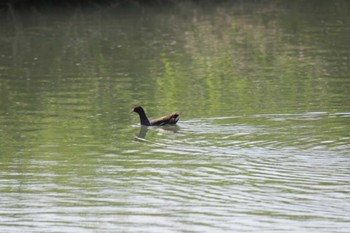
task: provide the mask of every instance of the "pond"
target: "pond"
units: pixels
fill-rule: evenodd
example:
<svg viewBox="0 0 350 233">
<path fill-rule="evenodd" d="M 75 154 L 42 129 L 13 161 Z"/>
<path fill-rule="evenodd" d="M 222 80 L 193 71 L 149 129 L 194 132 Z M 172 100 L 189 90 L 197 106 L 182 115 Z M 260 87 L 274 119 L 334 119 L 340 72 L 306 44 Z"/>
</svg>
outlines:
<svg viewBox="0 0 350 233">
<path fill-rule="evenodd" d="M 202 4 L 187 2 L 162 5 L 115 5 L 91 8 L 59 7 L 18 9 L 10 7 L 0 13 L 0 231 L 5 232 L 281 232 L 348 232 L 350 225 L 350 43 L 350 4 L 346 1 L 296 1 L 290 2 L 268 1 L 221 1 L 211 5 L 208 1 Z M 151 119 L 176 111 L 182 113 L 177 126 L 140 128 L 138 116 L 129 110 L 141 104 Z"/>
</svg>

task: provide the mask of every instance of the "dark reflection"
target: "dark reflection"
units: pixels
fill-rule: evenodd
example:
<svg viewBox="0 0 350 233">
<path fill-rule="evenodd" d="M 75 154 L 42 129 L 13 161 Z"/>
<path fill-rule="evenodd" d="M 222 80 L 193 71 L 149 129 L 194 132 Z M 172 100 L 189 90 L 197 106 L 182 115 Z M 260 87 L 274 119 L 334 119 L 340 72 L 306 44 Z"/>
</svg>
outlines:
<svg viewBox="0 0 350 233">
<path fill-rule="evenodd" d="M 150 129 L 154 129 L 156 130 L 161 134 L 173 134 L 177 133 L 180 129 L 180 127 L 176 125 L 169 125 L 165 126 L 154 127 L 144 126 L 140 126 L 140 129 L 138 135 L 135 136 L 135 140 L 140 141 L 146 141 L 144 140 L 146 137 L 147 133 Z"/>
<path fill-rule="evenodd" d="M 177 125 L 164 125 L 166 126 L 162 126 L 158 128 L 161 133 L 168 134 L 173 134 L 177 133 L 180 129 L 181 128 Z"/>
<path fill-rule="evenodd" d="M 142 126 L 144 125 L 140 126 L 139 134 L 138 135 L 137 134 L 135 138 L 136 140 L 139 139 L 145 139 L 146 135 L 148 131 L 148 127 L 146 126 Z"/>
</svg>

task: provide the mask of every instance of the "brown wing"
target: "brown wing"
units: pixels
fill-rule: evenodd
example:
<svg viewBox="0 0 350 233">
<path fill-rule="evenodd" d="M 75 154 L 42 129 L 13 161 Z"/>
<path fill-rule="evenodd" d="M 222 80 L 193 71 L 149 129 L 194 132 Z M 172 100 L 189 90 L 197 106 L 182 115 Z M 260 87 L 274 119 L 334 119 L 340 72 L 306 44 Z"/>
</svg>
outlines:
<svg viewBox="0 0 350 233">
<path fill-rule="evenodd" d="M 175 112 L 174 112 L 170 114 L 157 119 L 154 119 L 150 121 L 150 124 L 153 125 L 161 125 L 172 124 L 176 124 L 179 119 L 180 115 L 179 113 Z"/>
</svg>

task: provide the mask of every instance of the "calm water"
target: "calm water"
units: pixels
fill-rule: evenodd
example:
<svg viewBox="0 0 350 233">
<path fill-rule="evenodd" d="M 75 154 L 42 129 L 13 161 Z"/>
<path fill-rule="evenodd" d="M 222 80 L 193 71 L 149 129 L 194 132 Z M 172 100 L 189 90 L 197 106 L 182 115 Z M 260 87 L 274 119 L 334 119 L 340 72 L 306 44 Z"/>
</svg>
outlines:
<svg viewBox="0 0 350 233">
<path fill-rule="evenodd" d="M 0 232 L 284 232 L 350 232 L 350 43 L 350 5 L 347 1 L 287 2 L 264 1 L 264 4 L 238 3 L 199 6 L 187 3 L 174 6 L 116 6 L 94 9 L 55 9 L 5 10 L 0 13 Z M 130 113 L 131 106 L 142 104 L 151 118 L 177 110 L 183 114 L 177 127 L 139 128 L 137 115 Z"/>
</svg>

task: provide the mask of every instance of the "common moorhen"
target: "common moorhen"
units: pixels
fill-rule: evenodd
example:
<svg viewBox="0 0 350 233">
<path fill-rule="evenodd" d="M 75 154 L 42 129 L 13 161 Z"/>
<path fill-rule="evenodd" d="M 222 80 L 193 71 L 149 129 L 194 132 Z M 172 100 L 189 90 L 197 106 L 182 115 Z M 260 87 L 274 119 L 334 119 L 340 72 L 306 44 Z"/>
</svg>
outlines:
<svg viewBox="0 0 350 233">
<path fill-rule="evenodd" d="M 140 124 L 142 125 L 149 126 L 153 126 L 172 125 L 176 124 L 179 119 L 180 115 L 179 113 L 175 112 L 172 113 L 168 115 L 155 119 L 150 120 L 148 119 L 144 110 L 141 106 L 140 106 L 132 108 L 132 112 L 138 113 L 140 118 Z"/>
</svg>

